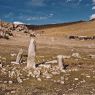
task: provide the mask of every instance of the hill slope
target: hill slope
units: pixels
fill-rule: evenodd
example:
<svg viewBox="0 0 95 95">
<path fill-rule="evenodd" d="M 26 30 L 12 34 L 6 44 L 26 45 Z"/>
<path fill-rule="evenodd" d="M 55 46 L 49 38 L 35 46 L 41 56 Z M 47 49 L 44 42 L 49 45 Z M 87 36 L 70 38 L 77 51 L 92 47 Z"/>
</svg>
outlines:
<svg viewBox="0 0 95 95">
<path fill-rule="evenodd" d="M 92 21 L 83 21 L 68 23 L 60 24 L 46 25 L 39 26 L 35 26 L 35 28 L 32 26 L 28 26 L 29 29 L 32 29 L 33 28 L 37 30 L 44 31 L 45 31 L 46 34 L 51 35 L 56 35 L 54 36 L 58 35 L 56 36 L 60 35 L 58 36 L 65 35 L 82 35 L 86 36 L 84 35 L 89 36 L 95 35 L 95 20 L 90 20 Z"/>
</svg>

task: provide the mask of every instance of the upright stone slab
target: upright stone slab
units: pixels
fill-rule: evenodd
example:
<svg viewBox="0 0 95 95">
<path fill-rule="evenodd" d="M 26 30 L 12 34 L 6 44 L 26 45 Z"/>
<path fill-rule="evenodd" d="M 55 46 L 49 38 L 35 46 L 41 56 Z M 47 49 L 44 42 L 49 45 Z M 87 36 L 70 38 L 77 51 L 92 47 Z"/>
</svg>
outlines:
<svg viewBox="0 0 95 95">
<path fill-rule="evenodd" d="M 35 62 L 36 50 L 36 43 L 34 37 L 31 37 L 30 44 L 29 43 L 28 53 L 27 64 L 27 68 L 35 68 Z"/>
<path fill-rule="evenodd" d="M 20 49 L 16 59 L 16 64 L 20 64 L 22 59 L 23 50 L 21 49 Z"/>
<path fill-rule="evenodd" d="M 64 60 L 62 55 L 58 55 L 57 58 L 58 65 L 60 70 L 62 70 L 64 67 Z"/>
</svg>

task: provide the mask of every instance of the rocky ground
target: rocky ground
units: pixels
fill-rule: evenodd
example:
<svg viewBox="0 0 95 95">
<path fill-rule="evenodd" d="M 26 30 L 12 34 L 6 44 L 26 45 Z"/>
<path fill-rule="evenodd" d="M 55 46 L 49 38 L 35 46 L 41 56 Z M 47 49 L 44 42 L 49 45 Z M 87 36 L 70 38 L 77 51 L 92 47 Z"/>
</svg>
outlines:
<svg viewBox="0 0 95 95">
<path fill-rule="evenodd" d="M 39 65 L 37 69 L 35 70 L 27 70 L 26 68 L 27 48 L 24 44 L 20 46 L 20 45 L 9 44 L 10 43 L 12 43 L 11 40 L 7 40 L 10 42 L 6 43 L 1 43 L 0 48 L 0 62 L 3 64 L 0 64 L 0 95 L 82 95 L 86 94 L 88 95 L 95 94 L 95 59 L 94 50 L 95 50 L 93 47 L 89 47 L 85 48 L 85 46 L 79 47 L 75 46 L 77 47 L 72 46 L 70 47 L 66 46 L 54 45 L 51 47 L 51 45 L 49 45 L 39 44 L 37 50 L 37 57 L 36 59 L 37 63 L 44 62 L 42 61 L 47 61 L 46 64 Z M 64 70 L 59 70 L 58 65 L 56 62 L 56 56 L 58 55 L 61 54 L 63 55 L 65 64 L 68 64 L 68 67 Z M 22 64 L 16 65 L 11 63 L 13 62 L 11 61 L 15 61 L 16 59 L 17 54 L 20 48 L 23 48 L 24 51 L 23 60 Z M 4 40 L 2 40 L 6 42 L 8 41 Z M 16 44 L 21 44 L 19 43 L 18 43 Z M 75 42 L 74 46 L 76 44 Z M 86 44 L 84 45 L 89 45 L 87 44 Z"/>
<path fill-rule="evenodd" d="M 44 62 L 44 64 L 40 64 L 34 71 L 34 69 L 28 70 L 24 67 L 26 67 L 27 53 L 29 42 L 30 41 L 29 34 L 21 32 L 15 32 L 17 31 L 12 32 L 14 36 L 12 38 L 11 36 L 9 40 L 4 39 L 0 39 L 0 95 L 94 95 L 95 93 L 95 40 L 77 40 L 73 39 L 73 40 L 68 39 L 68 35 L 74 34 L 75 32 L 70 34 L 70 32 L 65 32 L 60 30 L 60 34 L 57 29 L 56 31 L 52 29 L 51 28 L 52 32 L 51 31 L 47 29 L 45 33 L 41 34 L 37 31 L 38 33 L 36 37 L 37 46 L 36 59 L 36 63 L 40 63 Z M 69 66 L 64 70 L 59 70 L 57 62 L 57 55 L 63 55 L 64 59 L 64 63 Z M 13 64 L 13 60 L 14 62 L 18 53 L 18 51 L 22 48 L 24 52 L 21 64 Z M 80 35 L 81 37 L 83 33 L 83 32 L 78 31 Z M 68 29 L 68 25 L 64 28 Z M 88 35 L 89 36 L 86 31 L 85 33 Z"/>
<path fill-rule="evenodd" d="M 69 65 L 66 70 L 59 70 L 57 64 L 57 63 L 44 64 L 41 65 L 34 70 L 28 70 L 25 68 L 26 64 L 25 63 L 18 65 L 11 64 L 7 64 L 2 66 L 0 66 L 0 95 L 83 95 L 85 94 L 90 95 L 95 94 L 95 66 L 92 62 L 90 63 L 85 63 L 89 61 L 82 61 L 79 59 L 75 58 L 75 60 L 80 61 L 82 62 L 80 62 L 76 63 L 76 61 L 72 61 L 74 62 L 73 65 Z M 5 59 L 3 58 L 3 63 Z M 77 64 L 74 64 L 75 63 Z"/>
</svg>

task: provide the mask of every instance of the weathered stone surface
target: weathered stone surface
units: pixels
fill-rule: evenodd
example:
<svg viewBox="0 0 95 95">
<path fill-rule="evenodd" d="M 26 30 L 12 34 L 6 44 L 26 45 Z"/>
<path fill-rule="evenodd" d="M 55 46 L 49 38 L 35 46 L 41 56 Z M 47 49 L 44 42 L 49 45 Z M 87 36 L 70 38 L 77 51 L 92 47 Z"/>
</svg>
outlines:
<svg viewBox="0 0 95 95">
<path fill-rule="evenodd" d="M 7 83 L 11 84 L 14 82 L 10 81 Z"/>
<path fill-rule="evenodd" d="M 28 53 L 27 64 L 27 68 L 35 68 L 35 63 L 36 65 L 35 61 L 36 51 L 36 43 L 34 39 L 34 38 L 31 37 L 30 44 L 29 43 Z"/>
<path fill-rule="evenodd" d="M 36 78 L 38 78 L 39 77 L 41 73 L 39 69 L 35 69 L 33 73 Z"/>
<path fill-rule="evenodd" d="M 57 57 L 59 69 L 61 70 L 65 67 L 63 66 L 64 64 L 64 60 L 62 55 L 58 55 Z"/>
<path fill-rule="evenodd" d="M 80 54 L 78 53 L 74 53 L 73 52 L 72 57 L 78 58 L 81 58 Z"/>
<path fill-rule="evenodd" d="M 20 64 L 22 59 L 23 51 L 24 50 L 20 49 L 16 59 L 16 64 Z"/>
<path fill-rule="evenodd" d="M 22 83 L 23 82 L 21 78 L 19 77 L 17 77 L 17 79 L 18 83 Z"/>
</svg>

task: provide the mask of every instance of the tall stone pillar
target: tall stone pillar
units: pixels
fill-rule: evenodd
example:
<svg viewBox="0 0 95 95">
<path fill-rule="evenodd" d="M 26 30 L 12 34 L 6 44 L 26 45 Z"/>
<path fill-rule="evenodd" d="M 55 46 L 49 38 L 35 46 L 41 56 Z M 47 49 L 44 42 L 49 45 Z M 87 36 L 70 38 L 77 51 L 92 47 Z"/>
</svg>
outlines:
<svg viewBox="0 0 95 95">
<path fill-rule="evenodd" d="M 27 68 L 35 68 L 36 62 L 35 64 L 36 51 L 36 42 L 34 38 L 36 36 L 32 36 L 34 37 L 31 37 L 30 44 L 29 43 L 28 53 L 27 64 Z"/>
</svg>

